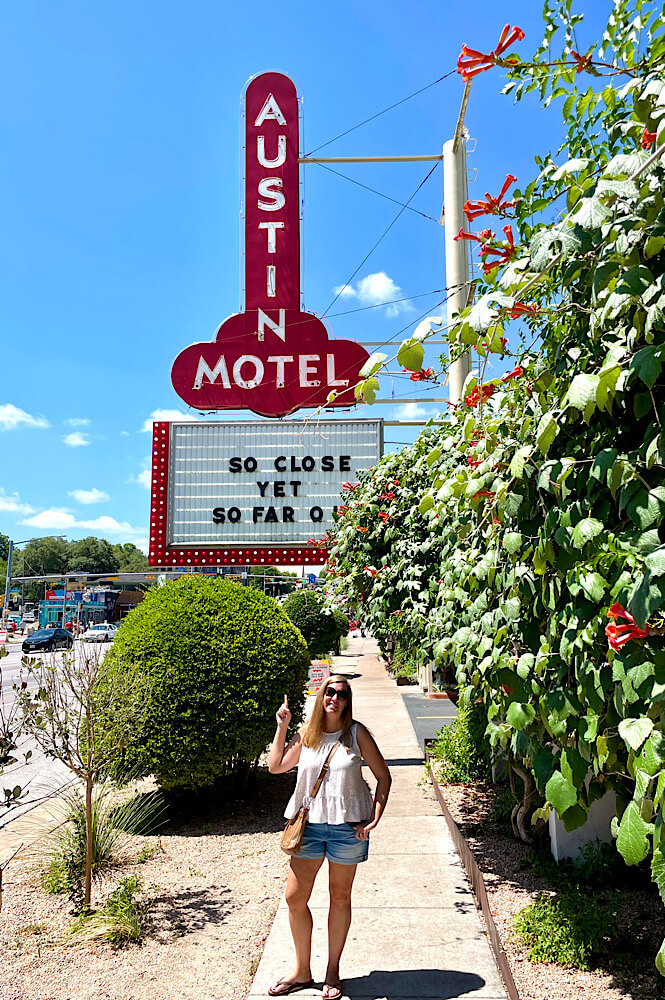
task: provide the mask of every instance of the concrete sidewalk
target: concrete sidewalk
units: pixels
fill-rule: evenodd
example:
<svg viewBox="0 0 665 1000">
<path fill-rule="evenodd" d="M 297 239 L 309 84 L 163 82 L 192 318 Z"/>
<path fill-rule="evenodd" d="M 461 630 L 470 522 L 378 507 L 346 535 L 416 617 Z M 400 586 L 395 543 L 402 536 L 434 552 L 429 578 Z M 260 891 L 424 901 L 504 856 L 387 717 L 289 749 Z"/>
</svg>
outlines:
<svg viewBox="0 0 665 1000">
<path fill-rule="evenodd" d="M 358 868 L 353 893 L 353 920 L 341 964 L 345 998 L 369 1000 L 451 1000 L 476 997 L 485 1000 L 505 1000 L 506 995 L 462 868 L 431 788 L 420 784 L 423 775 L 422 754 L 400 692 L 377 655 L 377 645 L 372 639 L 351 638 L 346 653 L 335 659 L 334 669 L 349 675 L 354 697 L 354 716 L 370 728 L 389 765 L 394 780 L 386 814 L 371 836 L 369 861 Z M 285 900 L 281 901 L 250 991 L 249 1000 L 268 998 L 268 987 L 293 967 L 293 949 Z M 319 988 L 300 992 L 296 996 L 320 995 L 327 954 L 327 866 L 323 864 L 310 903 L 314 921 L 312 971 Z"/>
</svg>

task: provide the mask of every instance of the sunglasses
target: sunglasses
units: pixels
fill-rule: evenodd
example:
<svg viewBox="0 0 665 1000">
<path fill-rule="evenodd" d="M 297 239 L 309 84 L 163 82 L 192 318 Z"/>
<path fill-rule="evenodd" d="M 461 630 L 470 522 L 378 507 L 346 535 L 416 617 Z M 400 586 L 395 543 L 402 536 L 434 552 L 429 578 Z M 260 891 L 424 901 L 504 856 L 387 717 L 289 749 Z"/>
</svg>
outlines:
<svg viewBox="0 0 665 1000">
<path fill-rule="evenodd" d="M 324 696 L 329 699 L 337 698 L 343 701 L 348 701 L 348 692 L 338 689 L 334 689 L 328 688 L 325 692 Z"/>
</svg>

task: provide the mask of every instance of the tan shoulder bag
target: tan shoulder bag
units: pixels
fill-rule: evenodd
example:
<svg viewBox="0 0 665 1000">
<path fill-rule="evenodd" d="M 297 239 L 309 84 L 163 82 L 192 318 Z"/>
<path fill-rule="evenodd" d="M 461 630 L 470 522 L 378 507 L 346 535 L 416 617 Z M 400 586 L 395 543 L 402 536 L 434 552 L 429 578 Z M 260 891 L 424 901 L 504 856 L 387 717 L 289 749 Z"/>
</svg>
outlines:
<svg viewBox="0 0 665 1000">
<path fill-rule="evenodd" d="M 287 820 L 280 844 L 282 850 L 289 855 L 295 855 L 300 851 L 306 822 L 309 812 L 309 807 L 302 806 L 293 818 Z M 318 792 L 329 768 L 330 761 L 340 745 L 338 740 L 330 750 L 318 776 L 310 795 L 310 800 L 314 799 Z"/>
</svg>

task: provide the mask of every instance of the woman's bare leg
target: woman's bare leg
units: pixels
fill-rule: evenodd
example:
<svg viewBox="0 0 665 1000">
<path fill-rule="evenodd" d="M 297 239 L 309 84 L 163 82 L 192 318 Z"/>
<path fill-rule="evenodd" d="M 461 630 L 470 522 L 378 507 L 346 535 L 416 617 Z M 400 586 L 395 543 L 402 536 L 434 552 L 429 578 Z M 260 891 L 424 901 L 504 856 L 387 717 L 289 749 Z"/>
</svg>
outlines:
<svg viewBox="0 0 665 1000">
<path fill-rule="evenodd" d="M 336 998 L 340 984 L 339 963 L 351 922 L 351 893 L 357 865 L 344 865 L 329 861 L 329 879 L 330 905 L 328 925 L 328 960 L 323 995 L 325 999 L 331 992 Z"/>
<path fill-rule="evenodd" d="M 310 961 L 311 955 L 312 917 L 308 904 L 316 876 L 324 859 L 304 860 L 292 857 L 286 887 L 286 900 L 289 911 L 289 919 L 296 955 L 296 967 L 293 973 L 283 978 L 283 982 L 303 982 L 312 979 Z"/>
</svg>

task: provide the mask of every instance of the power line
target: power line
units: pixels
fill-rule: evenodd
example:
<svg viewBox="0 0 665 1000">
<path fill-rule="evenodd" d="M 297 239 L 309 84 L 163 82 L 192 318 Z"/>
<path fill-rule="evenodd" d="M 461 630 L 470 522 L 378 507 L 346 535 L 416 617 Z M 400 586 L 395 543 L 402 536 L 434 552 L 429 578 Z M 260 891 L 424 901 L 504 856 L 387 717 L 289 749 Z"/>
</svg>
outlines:
<svg viewBox="0 0 665 1000">
<path fill-rule="evenodd" d="M 340 139 L 390 111 L 415 97 L 441 82 L 456 73 L 456 68 L 409 95 L 373 115 L 334 137 L 309 152 L 305 155 L 310 156 Z"/>
<path fill-rule="evenodd" d="M 401 206 L 429 221 L 434 221 L 438 226 L 439 220 L 397 200 L 369 186 L 362 183 L 351 177 L 324 164 L 317 164 L 321 167 L 352 183 L 393 203 Z"/>
<path fill-rule="evenodd" d="M 332 306 L 339 297 L 344 287 L 348 286 L 356 275 L 383 240 L 424 185 L 438 167 L 439 163 L 435 163 L 424 178 L 417 187 L 406 203 L 402 206 L 397 214 L 347 280 L 342 286 L 322 315 L 324 319 Z"/>
<path fill-rule="evenodd" d="M 407 296 L 391 300 L 380 302 L 350 310 L 339 312 L 334 314 L 330 313 L 328 318 L 333 318 L 348 315 L 362 311 L 379 308 L 390 305 L 413 300 L 442 292 L 448 290 L 441 288 L 411 296 Z"/>
</svg>

